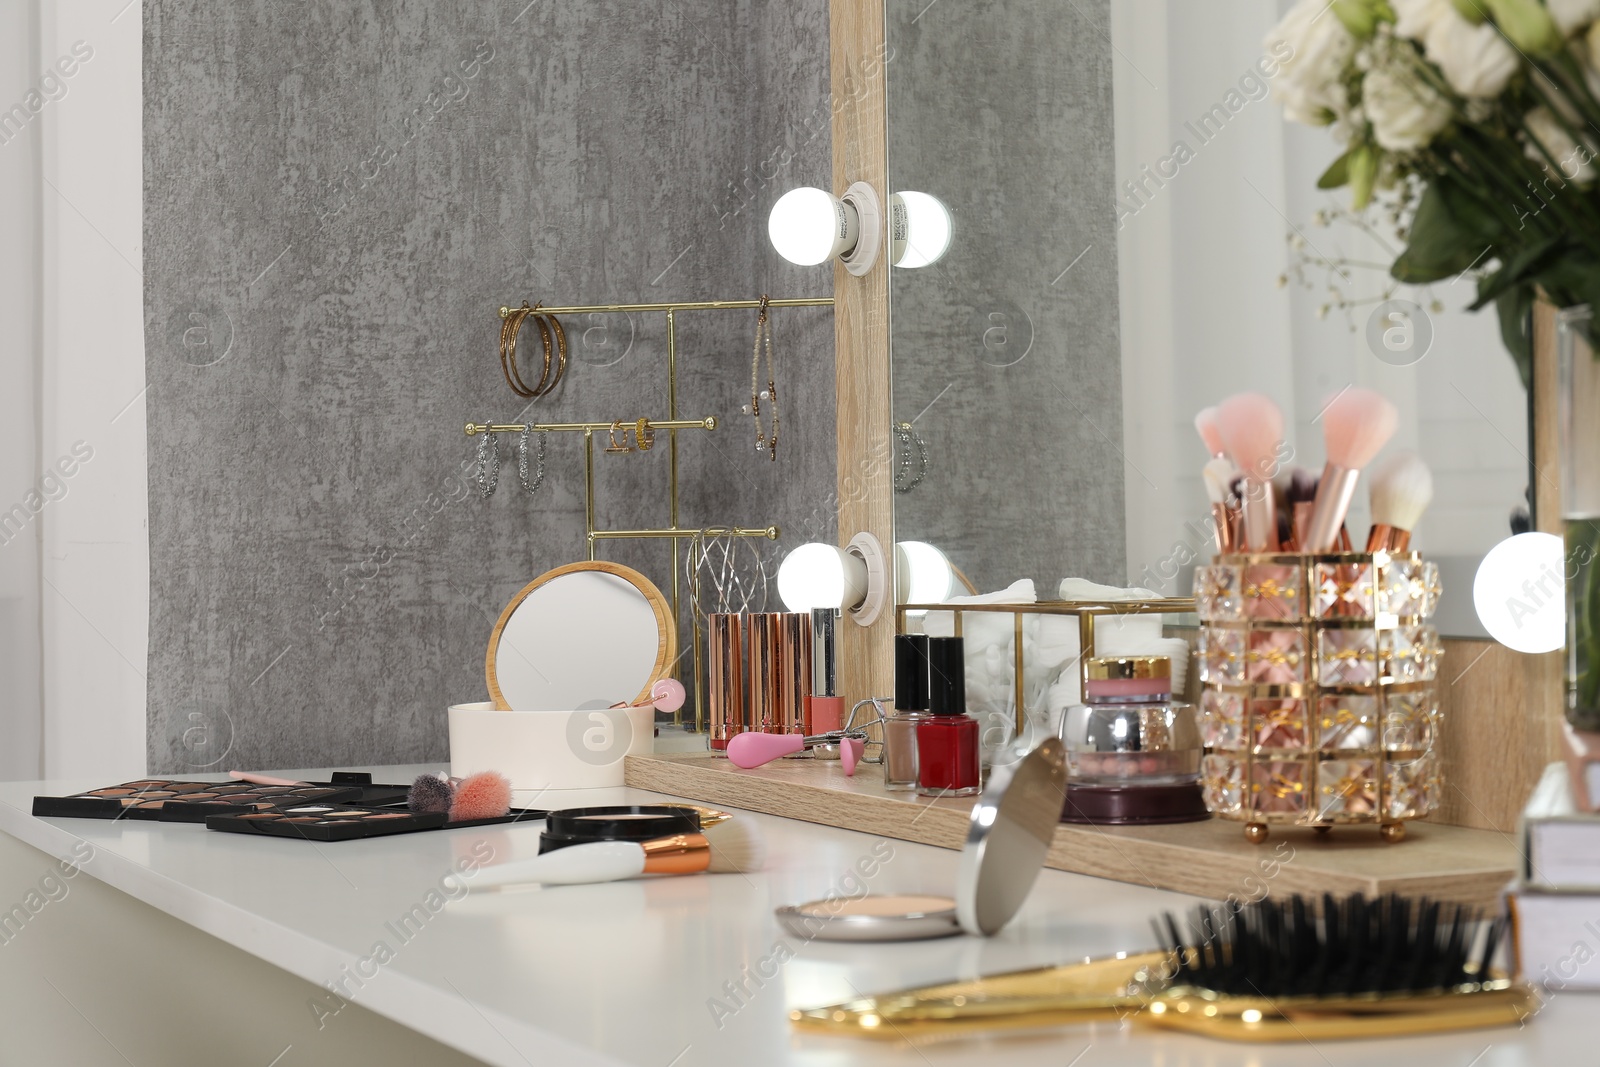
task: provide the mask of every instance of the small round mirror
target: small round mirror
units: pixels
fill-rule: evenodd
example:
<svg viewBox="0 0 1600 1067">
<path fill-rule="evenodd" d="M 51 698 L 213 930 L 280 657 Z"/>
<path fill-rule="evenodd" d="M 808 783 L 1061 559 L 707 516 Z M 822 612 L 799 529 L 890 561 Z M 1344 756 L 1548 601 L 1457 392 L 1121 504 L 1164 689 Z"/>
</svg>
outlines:
<svg viewBox="0 0 1600 1067">
<path fill-rule="evenodd" d="M 991 936 L 1011 920 L 1021 907 L 1042 869 L 1064 806 L 1068 776 L 1066 751 L 1059 739 L 1051 737 L 1016 761 L 1004 764 L 998 756 L 985 789 L 972 810 L 957 883 L 957 915 L 962 928 L 972 935 Z"/>
<path fill-rule="evenodd" d="M 635 570 L 610 562 L 590 561 L 559 567 L 540 576 L 523 588 L 503 610 L 491 636 L 486 657 L 487 684 L 495 710 L 538 711 L 568 711 L 610 708 L 615 703 L 647 699 L 653 683 L 664 676 L 676 657 L 676 638 L 667 601 L 655 585 Z"/>
</svg>

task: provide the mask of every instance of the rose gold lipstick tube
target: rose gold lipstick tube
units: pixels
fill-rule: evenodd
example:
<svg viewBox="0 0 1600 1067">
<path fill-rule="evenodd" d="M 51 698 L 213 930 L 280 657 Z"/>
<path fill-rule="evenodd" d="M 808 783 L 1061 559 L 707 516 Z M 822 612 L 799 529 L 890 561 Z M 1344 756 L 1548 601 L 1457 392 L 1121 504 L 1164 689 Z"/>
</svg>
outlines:
<svg viewBox="0 0 1600 1067">
<path fill-rule="evenodd" d="M 778 707 L 774 722 L 775 732 L 810 734 L 811 730 L 807 715 L 811 670 L 811 616 L 806 613 L 785 613 L 777 616 L 779 643 Z"/>
<path fill-rule="evenodd" d="M 707 615 L 708 667 L 707 704 L 711 730 L 710 748 L 715 751 L 724 751 L 729 740 L 746 729 L 742 637 L 742 617 L 736 614 L 715 613 Z"/>
<path fill-rule="evenodd" d="M 785 733 L 779 721 L 781 679 L 779 623 L 782 613 L 754 613 L 746 616 L 747 646 L 746 676 L 747 688 L 747 720 L 749 729 Z"/>
</svg>

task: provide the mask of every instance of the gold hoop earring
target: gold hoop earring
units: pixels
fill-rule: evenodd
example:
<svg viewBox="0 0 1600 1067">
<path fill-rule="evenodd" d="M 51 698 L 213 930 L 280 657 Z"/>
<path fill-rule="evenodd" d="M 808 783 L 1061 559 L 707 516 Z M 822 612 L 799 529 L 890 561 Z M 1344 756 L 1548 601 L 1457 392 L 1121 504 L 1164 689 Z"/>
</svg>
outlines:
<svg viewBox="0 0 1600 1067">
<path fill-rule="evenodd" d="M 605 451 L 609 453 L 617 454 L 633 452 L 633 448 L 627 444 L 627 432 L 623 427 L 622 420 L 618 419 L 613 422 L 610 429 L 610 442 Z M 621 436 L 619 441 L 619 432 Z"/>
<path fill-rule="evenodd" d="M 545 384 L 549 376 L 553 353 L 552 336 L 542 317 L 524 301 L 522 307 L 514 310 L 508 315 L 502 327 L 500 355 L 503 373 L 508 384 L 516 396 L 525 399 L 534 399 L 549 391 Z M 516 362 L 516 346 L 522 327 L 530 316 L 539 331 L 544 350 L 544 364 L 539 384 L 530 387 L 522 377 Z"/>
<path fill-rule="evenodd" d="M 635 425 L 635 440 L 639 451 L 649 451 L 655 442 L 656 431 L 649 424 L 647 418 L 640 418 Z"/>
</svg>

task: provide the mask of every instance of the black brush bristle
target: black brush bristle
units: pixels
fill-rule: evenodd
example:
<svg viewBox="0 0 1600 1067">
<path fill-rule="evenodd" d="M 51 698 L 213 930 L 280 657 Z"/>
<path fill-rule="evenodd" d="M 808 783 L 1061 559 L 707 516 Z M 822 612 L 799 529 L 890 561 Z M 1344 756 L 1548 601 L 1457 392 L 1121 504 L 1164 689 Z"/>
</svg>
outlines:
<svg viewBox="0 0 1600 1067">
<path fill-rule="evenodd" d="M 1503 933 L 1503 921 L 1486 922 L 1458 905 L 1452 909 L 1427 899 L 1410 899 L 1393 894 L 1370 901 L 1358 893 L 1341 901 L 1325 893 L 1320 918 L 1312 914 L 1316 901 L 1295 894 L 1284 901 L 1266 900 L 1221 913 L 1201 906 L 1193 923 L 1192 954 L 1180 951 L 1184 944 L 1174 915 L 1155 925 L 1159 943 L 1178 953 L 1174 982 L 1235 996 L 1344 996 L 1367 993 L 1421 992 L 1473 982 L 1486 972 Z"/>
</svg>

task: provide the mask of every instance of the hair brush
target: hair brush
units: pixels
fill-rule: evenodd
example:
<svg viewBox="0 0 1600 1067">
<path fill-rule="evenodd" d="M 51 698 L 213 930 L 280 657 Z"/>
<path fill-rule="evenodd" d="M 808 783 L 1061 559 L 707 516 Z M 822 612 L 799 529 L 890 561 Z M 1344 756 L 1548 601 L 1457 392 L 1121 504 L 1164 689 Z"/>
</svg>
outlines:
<svg viewBox="0 0 1600 1067">
<path fill-rule="evenodd" d="M 1122 1019 L 1232 1040 L 1281 1041 L 1378 1037 L 1517 1024 L 1539 1006 L 1529 986 L 1488 970 L 1503 930 L 1502 920 L 1484 921 L 1460 907 L 1392 895 L 1370 901 L 1358 894 L 1341 902 L 1325 894 L 1320 918 L 1313 915 L 1315 901 L 1301 896 L 1247 905 L 1239 910 L 1199 907 L 1187 936 L 1171 912 L 1156 927 L 1160 951 L 932 986 L 790 1013 L 799 1028 L 886 1038 L 932 1036 L 999 1027 L 1034 1027 Z"/>
</svg>

